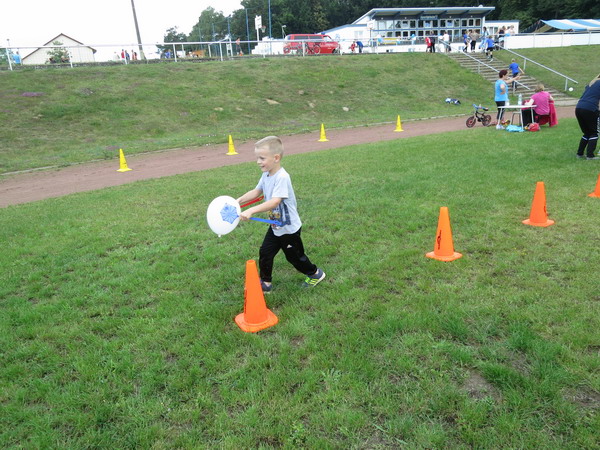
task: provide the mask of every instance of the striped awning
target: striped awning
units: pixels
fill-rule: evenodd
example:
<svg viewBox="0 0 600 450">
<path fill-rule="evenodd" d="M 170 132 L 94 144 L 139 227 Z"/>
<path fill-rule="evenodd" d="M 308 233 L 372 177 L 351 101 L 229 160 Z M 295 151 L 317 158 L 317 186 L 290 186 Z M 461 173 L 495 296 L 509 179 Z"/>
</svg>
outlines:
<svg viewBox="0 0 600 450">
<path fill-rule="evenodd" d="M 600 19 L 564 19 L 560 20 L 541 20 L 546 24 L 554 28 L 561 30 L 578 30 L 576 31 L 585 30 L 583 31 L 592 30 L 600 30 Z"/>
</svg>

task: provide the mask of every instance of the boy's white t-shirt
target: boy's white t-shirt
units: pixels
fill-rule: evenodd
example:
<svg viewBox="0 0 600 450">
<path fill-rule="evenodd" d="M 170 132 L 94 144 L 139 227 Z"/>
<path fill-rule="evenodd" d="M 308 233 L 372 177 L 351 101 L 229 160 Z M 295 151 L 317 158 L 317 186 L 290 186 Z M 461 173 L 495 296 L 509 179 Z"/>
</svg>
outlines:
<svg viewBox="0 0 600 450">
<path fill-rule="evenodd" d="M 281 236 L 285 234 L 292 234 L 298 231 L 302 225 L 297 209 L 297 204 L 295 195 L 289 174 L 282 167 L 273 175 L 269 175 L 268 171 L 263 173 L 256 187 L 262 191 L 264 196 L 264 200 L 268 201 L 274 197 L 283 199 L 278 206 L 270 212 L 270 219 L 280 221 L 283 226 L 271 225 L 273 232 L 276 236 Z"/>
</svg>

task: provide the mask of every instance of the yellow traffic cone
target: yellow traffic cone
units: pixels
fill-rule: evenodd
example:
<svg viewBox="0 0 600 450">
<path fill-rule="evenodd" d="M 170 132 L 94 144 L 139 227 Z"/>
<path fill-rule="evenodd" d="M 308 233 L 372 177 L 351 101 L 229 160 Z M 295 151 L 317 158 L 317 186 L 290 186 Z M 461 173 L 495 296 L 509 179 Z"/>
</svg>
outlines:
<svg viewBox="0 0 600 450">
<path fill-rule="evenodd" d="M 318 142 L 327 142 L 328 140 L 326 136 L 325 131 L 324 124 L 321 124 L 321 127 L 320 138 Z"/>
<path fill-rule="evenodd" d="M 229 134 L 229 140 L 228 153 L 225 154 L 228 155 L 236 155 L 238 154 L 235 150 L 231 134 L 230 136 Z"/>
<path fill-rule="evenodd" d="M 128 168 L 126 160 L 122 149 L 120 149 L 120 168 L 116 171 L 120 172 L 124 172 L 132 170 L 133 169 Z"/>
<path fill-rule="evenodd" d="M 405 131 L 402 128 L 400 117 L 398 114 L 397 118 L 397 122 L 396 129 L 395 128 L 394 132 L 400 132 Z"/>
</svg>

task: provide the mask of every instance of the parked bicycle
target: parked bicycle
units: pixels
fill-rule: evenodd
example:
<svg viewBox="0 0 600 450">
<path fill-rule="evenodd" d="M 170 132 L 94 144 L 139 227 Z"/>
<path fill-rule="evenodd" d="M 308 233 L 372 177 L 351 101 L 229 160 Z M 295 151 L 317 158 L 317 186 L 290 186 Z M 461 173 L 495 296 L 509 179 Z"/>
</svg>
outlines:
<svg viewBox="0 0 600 450">
<path fill-rule="evenodd" d="M 469 117 L 466 121 L 466 127 L 470 128 L 474 127 L 477 122 L 481 122 L 483 126 L 487 126 L 491 123 L 492 119 L 490 115 L 484 113 L 490 109 L 479 105 L 473 104 L 474 110 L 474 115 Z"/>
</svg>

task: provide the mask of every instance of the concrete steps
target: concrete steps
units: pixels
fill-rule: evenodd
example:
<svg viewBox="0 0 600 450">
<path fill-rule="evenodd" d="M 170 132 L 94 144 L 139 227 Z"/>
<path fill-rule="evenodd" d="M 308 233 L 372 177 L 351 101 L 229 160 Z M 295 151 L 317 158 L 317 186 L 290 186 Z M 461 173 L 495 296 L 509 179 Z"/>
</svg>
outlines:
<svg viewBox="0 0 600 450">
<path fill-rule="evenodd" d="M 491 62 L 483 52 L 470 53 L 466 54 L 462 52 L 446 53 L 452 59 L 466 69 L 478 74 L 490 82 L 495 82 L 498 78 L 498 72 L 503 69 L 507 68 L 505 62 L 494 59 Z M 511 93 L 518 95 L 520 92 L 524 97 L 528 97 L 534 93 L 535 87 L 540 81 L 526 74 L 519 79 L 516 91 Z M 573 106 L 577 103 L 577 99 L 570 97 L 563 92 L 547 86 L 548 91 L 554 97 L 556 106 Z"/>
</svg>

